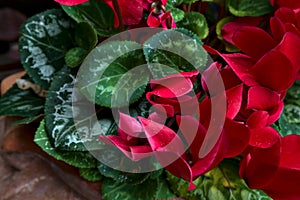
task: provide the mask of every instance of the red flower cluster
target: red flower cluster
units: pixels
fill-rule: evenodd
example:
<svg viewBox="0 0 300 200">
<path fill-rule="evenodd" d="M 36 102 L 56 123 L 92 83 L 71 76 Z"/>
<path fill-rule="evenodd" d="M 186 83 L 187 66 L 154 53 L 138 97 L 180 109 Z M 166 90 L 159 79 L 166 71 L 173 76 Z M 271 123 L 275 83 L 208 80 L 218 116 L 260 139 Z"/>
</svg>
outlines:
<svg viewBox="0 0 300 200">
<path fill-rule="evenodd" d="M 169 172 L 188 181 L 191 189 L 195 188 L 192 181 L 196 178 L 214 168 L 224 159 L 242 155 L 240 174 L 247 182 L 251 188 L 262 189 L 274 199 L 295 200 L 300 198 L 298 187 L 300 183 L 300 136 L 294 135 L 282 137 L 271 125 L 278 120 L 282 112 L 284 105 L 283 101 L 287 91 L 300 76 L 300 1 L 290 0 L 270 0 L 271 4 L 277 9 L 270 20 L 269 27 L 265 30 L 258 27 L 264 18 L 240 18 L 228 23 L 222 28 L 223 38 L 227 41 L 240 49 L 244 53 L 222 54 L 207 46 L 206 51 L 220 55 L 229 65 L 224 67 L 215 62 L 200 76 L 198 71 L 186 72 L 170 75 L 160 79 L 154 79 L 150 81 L 151 91 L 147 92 L 146 97 L 155 110 L 148 118 L 137 117 L 137 119 L 120 112 L 118 135 L 99 137 L 103 142 L 115 146 L 131 160 L 136 161 L 152 156 Z M 166 0 L 136 0 L 130 1 L 118 0 L 119 5 L 125 25 L 133 25 L 139 23 L 142 18 L 143 9 L 149 10 L 149 15 L 147 21 L 148 26 L 153 27 L 174 28 L 176 25 L 170 13 L 165 10 Z M 55 0 L 63 5 L 75 5 L 87 2 L 87 0 Z M 194 86 L 196 81 L 201 86 L 200 93 L 194 94 Z M 111 0 L 103 0 L 114 10 Z M 220 77 L 223 81 L 220 88 L 217 83 Z M 116 16 L 115 26 L 120 25 Z"/>
<path fill-rule="evenodd" d="M 224 39 L 238 47 L 244 54 L 239 53 L 231 54 L 220 54 L 238 77 L 244 84 L 243 104 L 236 120 L 245 122 L 250 130 L 250 137 L 249 146 L 244 153 L 244 158 L 241 163 L 240 175 L 245 179 L 250 187 L 264 190 L 269 195 L 275 199 L 299 199 L 300 197 L 298 189 L 300 172 L 298 157 L 300 136 L 293 135 L 282 137 L 270 125 L 279 119 L 283 106 L 283 102 L 286 92 L 299 77 L 300 63 L 300 31 L 299 27 L 300 23 L 300 17 L 299 10 L 294 10 L 291 8 L 300 8 L 299 2 L 295 1 L 270 1 L 275 5 L 279 7 L 270 21 L 270 32 L 267 32 L 255 26 L 259 24 L 249 24 L 249 20 L 244 22 L 248 25 L 234 21 L 227 24 L 223 27 L 224 35 Z M 243 20 L 239 18 L 239 22 Z"/>
<path fill-rule="evenodd" d="M 248 145 L 250 136 L 248 128 L 245 123 L 238 122 L 234 120 L 242 105 L 243 85 L 230 68 L 226 68 L 220 71 L 218 69 L 219 65 L 214 63 L 203 73 L 201 82 L 206 90 L 222 76 L 229 81 L 225 86 L 225 91 L 217 89 L 207 96 L 199 103 L 198 98 L 200 94 L 193 94 L 193 87 L 194 83 L 199 77 L 198 71 L 184 72 L 167 76 L 163 78 L 150 81 L 152 90 L 146 94 L 148 101 L 153 105 L 156 112 L 152 113 L 147 119 L 138 116 L 138 121 L 130 116 L 120 113 L 120 116 L 118 136 L 105 136 L 99 137 L 102 141 L 116 146 L 129 158 L 135 161 L 153 155 L 169 172 L 190 182 L 190 189 L 195 189 L 192 180 L 215 167 L 225 158 L 233 157 L 242 153 Z M 166 118 L 175 120 L 172 126 L 177 125 L 182 137 L 165 125 Z M 226 100 L 222 105 L 222 99 Z M 213 105 L 217 108 L 212 109 Z M 194 116 L 200 113 L 200 116 Z M 187 142 L 187 146 L 183 145 Z"/>
<path fill-rule="evenodd" d="M 148 27 L 157 27 L 161 26 L 163 28 L 176 28 L 176 25 L 172 17 L 170 12 L 165 10 L 165 6 L 168 0 L 132 0 L 128 1 L 124 0 L 117 0 L 119 6 L 123 21 L 124 25 L 134 25 L 139 24 L 142 18 L 143 14 L 143 9 L 148 10 L 150 13 L 147 20 Z M 62 5 L 69 6 L 73 6 L 81 4 L 88 2 L 88 0 L 54 0 Z M 115 14 L 114 21 L 114 27 L 117 28 L 120 24 L 116 10 L 113 4 L 112 0 L 102 0 L 111 7 Z"/>
</svg>

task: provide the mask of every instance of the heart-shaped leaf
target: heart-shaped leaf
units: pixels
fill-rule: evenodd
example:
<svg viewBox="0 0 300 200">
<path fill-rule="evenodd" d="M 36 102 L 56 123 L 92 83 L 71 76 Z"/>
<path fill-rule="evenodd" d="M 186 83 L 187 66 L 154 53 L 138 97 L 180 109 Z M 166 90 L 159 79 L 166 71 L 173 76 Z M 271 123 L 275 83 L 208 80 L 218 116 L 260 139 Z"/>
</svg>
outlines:
<svg viewBox="0 0 300 200">
<path fill-rule="evenodd" d="M 274 9 L 270 3 L 270 1 L 268 0 L 228 0 L 227 3 L 229 10 L 232 14 L 239 17 L 250 16 L 261 16 L 272 12 Z"/>
<path fill-rule="evenodd" d="M 178 26 L 189 30 L 196 34 L 200 39 L 203 39 L 207 37 L 209 32 L 209 30 L 207 22 L 205 16 L 200 13 L 196 12 L 189 12 L 185 14 L 183 20 L 182 20 L 177 24 Z"/>
<path fill-rule="evenodd" d="M 42 121 L 41 121 L 40 125 L 36 133 L 34 138 L 34 142 L 39 146 L 48 154 L 58 160 L 60 160 L 66 162 L 66 163 L 75 167 L 82 168 L 95 168 L 97 165 L 97 160 L 88 152 L 78 152 L 62 151 L 52 147 L 47 133 L 46 133 L 44 120 Z"/>
<path fill-rule="evenodd" d="M 34 93 L 32 89 L 24 90 L 20 89 L 16 84 L 8 90 L 0 99 L 0 116 L 14 116 L 29 117 L 33 117 L 33 118 L 40 114 L 43 110 L 45 100 Z M 30 80 L 28 77 L 22 77 L 23 79 Z"/>
<path fill-rule="evenodd" d="M 102 36 L 106 36 L 107 37 L 115 34 L 119 32 L 119 30 L 115 29 L 114 26 L 114 13 L 112 9 L 105 3 L 102 1 L 90 0 L 86 3 L 74 6 L 62 6 L 62 7 L 66 13 L 76 21 L 79 22 L 85 22 L 89 23 L 92 27 L 94 27 L 98 34 Z"/>
<path fill-rule="evenodd" d="M 49 10 L 36 15 L 28 19 L 23 25 L 20 30 L 19 49 L 21 62 L 27 73 L 33 80 L 36 83 L 47 90 L 55 73 L 63 67 L 65 53 L 74 46 L 72 33 L 74 32 L 73 25 L 74 27 L 73 21 L 65 15 L 63 11 L 59 9 L 52 9 L 54 10 Z"/>
<path fill-rule="evenodd" d="M 102 176 L 98 169 L 99 168 L 82 168 L 79 170 L 80 176 L 89 181 L 98 181 L 102 180 L 103 177 Z"/>
<path fill-rule="evenodd" d="M 90 50 L 91 50 L 97 45 L 98 41 L 98 37 L 96 31 L 89 23 L 85 22 L 81 22 L 77 24 L 75 28 L 75 40 L 77 45 L 82 48 L 89 51 Z"/>
<path fill-rule="evenodd" d="M 164 77 L 168 75 L 177 73 L 181 71 L 192 71 L 196 69 L 202 71 L 206 68 L 207 58 L 207 53 L 202 47 L 202 43 L 199 38 L 189 31 L 185 29 L 171 29 L 156 34 L 149 39 L 144 43 L 144 52 L 150 70 L 154 78 L 160 78 Z"/>
<path fill-rule="evenodd" d="M 138 43 L 131 41 L 111 41 L 97 47 L 89 54 L 81 66 L 78 77 L 79 77 L 78 84 L 81 92 L 91 101 L 102 106 L 114 108 L 132 104 L 140 98 L 144 92 L 149 79 L 149 73 L 147 73 L 147 68 L 143 66 L 145 63 L 141 47 Z"/>
<path fill-rule="evenodd" d="M 63 150 L 74 151 L 86 151 L 88 146 L 90 149 L 92 145 L 96 148 L 101 148 L 101 143 L 98 137 L 101 134 L 105 134 L 109 131 L 113 131 L 109 128 L 113 125 L 113 119 L 106 119 L 94 120 L 94 112 L 89 112 L 89 108 L 94 106 L 89 103 L 89 101 L 84 101 L 77 96 L 77 103 L 76 99 L 72 99 L 73 88 L 76 81 L 75 77 L 76 73 L 76 70 L 69 68 L 65 66 L 62 70 L 57 73 L 50 87 L 46 101 L 45 108 L 45 115 L 46 129 L 50 140 L 53 147 Z M 73 120 L 80 114 L 81 119 Z M 81 105 L 79 106 L 75 106 L 76 103 Z"/>
</svg>

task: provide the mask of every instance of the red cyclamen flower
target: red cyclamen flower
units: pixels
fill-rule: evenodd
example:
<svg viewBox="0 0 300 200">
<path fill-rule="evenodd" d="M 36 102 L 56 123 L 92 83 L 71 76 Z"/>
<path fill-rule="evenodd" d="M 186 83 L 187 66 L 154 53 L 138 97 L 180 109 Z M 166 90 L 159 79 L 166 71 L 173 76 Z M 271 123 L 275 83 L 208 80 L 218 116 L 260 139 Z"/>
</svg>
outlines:
<svg viewBox="0 0 300 200">
<path fill-rule="evenodd" d="M 143 12 L 143 1 L 141 0 L 132 0 L 128 1 L 124 0 L 118 0 L 118 5 L 119 5 L 124 25 L 133 25 L 137 24 L 141 21 Z M 81 4 L 88 2 L 88 0 L 54 0 L 57 2 L 63 5 L 69 6 L 73 6 Z M 112 0 L 103 0 L 106 4 L 110 6 L 114 12 L 114 26 L 116 29 L 119 25 L 119 21 L 118 16 L 113 5 Z"/>
</svg>

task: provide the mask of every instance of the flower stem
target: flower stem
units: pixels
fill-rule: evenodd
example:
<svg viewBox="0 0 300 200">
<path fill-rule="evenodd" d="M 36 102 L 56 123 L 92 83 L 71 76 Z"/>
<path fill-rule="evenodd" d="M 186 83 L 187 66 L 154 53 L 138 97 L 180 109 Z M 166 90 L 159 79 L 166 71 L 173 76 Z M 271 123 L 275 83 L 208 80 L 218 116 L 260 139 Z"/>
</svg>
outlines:
<svg viewBox="0 0 300 200">
<path fill-rule="evenodd" d="M 118 17 L 119 23 L 119 27 L 117 27 L 121 30 L 119 31 L 124 31 L 124 23 L 122 17 L 121 10 L 119 5 L 118 0 L 112 0 L 113 6 L 114 7 Z"/>
</svg>

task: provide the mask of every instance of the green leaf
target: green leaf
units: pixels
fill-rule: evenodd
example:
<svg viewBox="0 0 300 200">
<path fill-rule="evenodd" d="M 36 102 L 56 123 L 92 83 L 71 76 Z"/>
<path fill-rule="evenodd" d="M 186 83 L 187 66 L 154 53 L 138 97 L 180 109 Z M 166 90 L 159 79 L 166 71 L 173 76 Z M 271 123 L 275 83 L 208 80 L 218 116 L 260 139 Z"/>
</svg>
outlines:
<svg viewBox="0 0 300 200">
<path fill-rule="evenodd" d="M 73 68 L 79 66 L 83 61 L 86 56 L 87 56 L 88 52 L 88 51 L 84 49 L 79 47 L 76 47 L 71 49 L 66 53 L 65 57 L 65 61 L 67 66 Z"/>
<path fill-rule="evenodd" d="M 182 0 L 182 3 L 187 4 L 195 3 L 196 2 L 200 0 Z"/>
<path fill-rule="evenodd" d="M 149 39 L 144 43 L 144 52 L 150 70 L 154 78 L 159 78 L 182 71 L 191 71 L 197 69 L 202 72 L 206 67 L 208 56 L 206 51 L 202 47 L 202 43 L 200 39 L 188 30 L 184 29 L 171 29 L 156 34 Z"/>
<path fill-rule="evenodd" d="M 175 199 L 176 196 L 175 195 L 171 190 L 169 187 L 168 183 L 165 176 L 164 176 L 165 174 L 161 175 L 160 177 L 156 178 L 157 182 L 157 186 L 156 193 L 154 199 Z"/>
<path fill-rule="evenodd" d="M 98 169 L 102 175 L 115 180 L 115 181 L 122 182 L 126 182 L 127 184 L 131 184 L 135 185 L 143 183 L 144 181 L 148 179 L 151 174 L 152 173 L 133 173 L 123 172 L 109 167 L 101 163 L 99 163 Z"/>
<path fill-rule="evenodd" d="M 33 117 L 33 118 L 40 114 L 43 110 L 45 100 L 42 98 L 36 95 L 31 89 L 27 90 L 23 90 L 19 88 L 15 83 L 0 99 L 0 115 L 3 116 L 14 116 L 29 117 Z"/>
<path fill-rule="evenodd" d="M 284 98 L 285 104 L 291 104 L 295 105 L 300 106 L 300 100 L 299 102 L 300 96 L 300 82 L 298 81 L 296 81 L 294 85 L 290 88 L 289 87 L 285 100 Z"/>
<path fill-rule="evenodd" d="M 95 182 L 93 181 L 98 181 L 102 180 L 103 177 L 102 176 L 98 169 L 99 168 L 80 168 L 79 173 L 80 171 L 80 176 L 89 181 Z"/>
<path fill-rule="evenodd" d="M 131 41 L 111 41 L 113 42 L 108 42 L 96 48 L 90 53 L 81 66 L 78 76 L 79 80 L 78 84 L 81 92 L 91 101 L 102 106 L 114 108 L 129 105 L 138 100 L 142 96 L 149 81 L 149 75 L 145 69 L 146 68 L 138 68 L 146 63 L 145 62 L 141 47 L 138 43 Z"/>
<path fill-rule="evenodd" d="M 43 152 L 44 151 L 51 156 L 58 160 L 64 161 L 68 164 L 78 168 L 95 168 L 97 165 L 97 160 L 88 152 L 80 152 L 62 151 L 52 147 L 47 133 L 46 133 L 44 120 L 42 121 L 41 121 L 40 125 L 35 135 L 34 140 L 35 143 L 42 148 Z"/>
<path fill-rule="evenodd" d="M 223 200 L 243 200 L 247 199 L 252 200 L 270 200 L 272 199 L 261 191 L 257 190 L 251 190 L 239 176 L 238 174 L 239 166 L 239 161 L 235 159 L 226 159 L 215 168 L 204 175 L 195 180 L 194 182 L 197 186 L 195 190 L 191 191 L 187 190 L 189 183 L 172 175 L 169 172 L 167 178 L 170 184 L 172 189 L 178 196 L 191 200 L 197 200 L 201 199 L 212 200 L 218 199 Z"/>
<path fill-rule="evenodd" d="M 196 34 L 200 39 L 203 39 L 207 37 L 209 32 L 208 25 L 205 16 L 200 13 L 196 12 L 189 12 L 187 13 L 186 13 L 183 19 L 177 24 L 178 26 L 189 30 Z"/>
<path fill-rule="evenodd" d="M 77 96 L 78 101 L 72 98 L 73 89 L 75 81 L 76 70 L 69 68 L 65 66 L 62 70 L 58 72 L 53 81 L 48 92 L 48 94 L 45 105 L 45 119 L 47 132 L 52 145 L 56 148 L 71 151 L 87 151 L 86 147 L 87 145 L 90 149 L 92 145 L 96 148 L 101 148 L 102 144 L 98 138 L 99 134 L 106 134 L 110 129 L 113 124 L 113 120 L 105 118 L 93 121 L 94 115 L 90 113 L 88 108 L 92 106 L 89 101 L 84 101 L 84 97 Z M 77 117 L 80 113 L 80 120 L 74 121 L 74 117 Z"/>
<path fill-rule="evenodd" d="M 102 187 L 102 192 L 103 196 L 102 197 L 106 200 L 151 200 L 153 199 L 155 195 L 157 190 L 158 184 L 157 180 L 153 179 L 148 179 L 142 184 L 134 185 L 118 182 L 112 179 L 106 178 L 108 179 L 104 179 Z"/>
<path fill-rule="evenodd" d="M 96 30 L 88 23 L 86 22 L 81 22 L 77 24 L 75 28 L 75 40 L 77 45 L 82 48 L 89 51 L 93 49 L 97 44 L 98 42 L 98 38 Z"/>
<path fill-rule="evenodd" d="M 167 3 L 166 7 L 167 6 L 178 6 L 183 3 L 184 0 L 168 0 Z"/>
<path fill-rule="evenodd" d="M 85 22 L 89 23 L 92 27 L 94 27 L 98 34 L 106 37 L 111 36 L 119 32 L 118 30 L 114 28 L 114 13 L 112 9 L 105 3 L 101 1 L 91 0 L 90 0 L 86 3 L 74 6 L 62 6 L 62 7 L 66 13 L 76 21 L 79 22 Z"/>
<path fill-rule="evenodd" d="M 298 81 L 296 81 L 294 85 L 288 90 L 286 96 L 284 100 L 285 102 L 285 106 L 281 115 L 278 121 L 279 131 L 280 132 L 282 136 L 284 136 L 292 134 L 300 134 L 300 100 L 299 102 L 300 96 L 300 85 Z"/>
<path fill-rule="evenodd" d="M 74 31 L 73 28 L 74 24 L 64 13 L 62 10 L 56 9 L 45 11 L 30 18 L 23 24 L 20 30 L 19 51 L 21 62 L 27 73 L 33 80 L 36 83 L 45 89 L 48 89 L 51 81 L 54 76 L 55 72 L 62 68 L 64 64 L 64 56 L 67 51 L 74 46 L 72 37 Z"/>
<path fill-rule="evenodd" d="M 250 16 L 260 16 L 271 13 L 274 9 L 270 3 L 270 1 L 268 0 L 228 0 L 227 3 L 229 10 L 232 14 L 239 17 Z"/>
<path fill-rule="evenodd" d="M 171 1 L 168 1 L 166 5 L 166 10 L 171 12 L 171 14 L 175 22 L 178 22 L 183 19 L 185 14 L 184 11 L 178 8 L 172 6 L 174 6 Z"/>
<path fill-rule="evenodd" d="M 284 136 L 292 134 L 300 134 L 300 106 L 291 104 L 286 104 L 288 105 L 285 105 L 283 112 L 280 117 L 278 121 L 281 135 Z"/>
<path fill-rule="evenodd" d="M 29 117 L 13 122 L 13 126 L 14 125 L 29 124 L 35 121 L 36 121 L 44 116 L 44 114 L 41 114 L 36 116 L 30 117 Z"/>
</svg>

